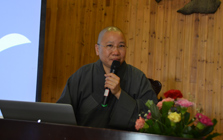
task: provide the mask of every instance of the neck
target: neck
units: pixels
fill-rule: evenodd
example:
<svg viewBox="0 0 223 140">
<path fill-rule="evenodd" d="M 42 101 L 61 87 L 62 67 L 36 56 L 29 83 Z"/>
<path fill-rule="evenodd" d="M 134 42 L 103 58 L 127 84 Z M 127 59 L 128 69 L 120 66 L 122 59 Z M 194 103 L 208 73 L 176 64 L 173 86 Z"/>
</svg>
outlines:
<svg viewBox="0 0 223 140">
<path fill-rule="evenodd" d="M 110 73 L 110 68 L 107 67 L 103 65 L 104 70 L 106 74 Z"/>
</svg>

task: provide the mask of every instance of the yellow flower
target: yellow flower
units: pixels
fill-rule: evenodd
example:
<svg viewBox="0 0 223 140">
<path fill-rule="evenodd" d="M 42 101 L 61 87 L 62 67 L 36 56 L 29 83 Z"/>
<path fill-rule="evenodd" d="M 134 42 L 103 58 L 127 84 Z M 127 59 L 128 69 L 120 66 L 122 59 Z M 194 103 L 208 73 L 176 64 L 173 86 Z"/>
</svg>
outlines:
<svg viewBox="0 0 223 140">
<path fill-rule="evenodd" d="M 172 122 L 176 123 L 180 121 L 181 119 L 181 114 L 179 114 L 176 112 L 172 113 L 171 112 L 168 116 L 168 117 Z"/>
</svg>

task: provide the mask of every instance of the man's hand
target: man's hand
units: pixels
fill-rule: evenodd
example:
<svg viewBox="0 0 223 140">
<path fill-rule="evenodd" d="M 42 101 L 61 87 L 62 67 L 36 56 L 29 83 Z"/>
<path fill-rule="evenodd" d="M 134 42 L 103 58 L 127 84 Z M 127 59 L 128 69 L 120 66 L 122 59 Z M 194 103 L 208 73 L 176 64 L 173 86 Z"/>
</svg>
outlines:
<svg viewBox="0 0 223 140">
<path fill-rule="evenodd" d="M 105 74 L 106 79 L 105 80 L 105 87 L 109 88 L 114 96 L 116 96 L 117 99 L 119 99 L 121 93 L 120 82 L 120 78 L 116 75 L 112 73 L 107 73 L 109 74 Z"/>
</svg>

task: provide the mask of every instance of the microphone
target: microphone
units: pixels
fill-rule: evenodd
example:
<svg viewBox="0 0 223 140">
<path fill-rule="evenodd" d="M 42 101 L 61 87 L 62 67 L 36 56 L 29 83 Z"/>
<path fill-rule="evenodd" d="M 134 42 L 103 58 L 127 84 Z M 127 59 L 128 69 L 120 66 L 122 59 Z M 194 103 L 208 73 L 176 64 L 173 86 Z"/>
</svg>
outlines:
<svg viewBox="0 0 223 140">
<path fill-rule="evenodd" d="M 114 60 L 111 66 L 110 73 L 112 73 L 116 74 L 118 69 L 120 65 L 120 62 L 116 60 Z M 106 87 L 104 92 L 104 96 L 102 104 L 102 107 L 106 107 L 107 106 L 107 102 L 110 91 L 110 89 Z"/>
</svg>

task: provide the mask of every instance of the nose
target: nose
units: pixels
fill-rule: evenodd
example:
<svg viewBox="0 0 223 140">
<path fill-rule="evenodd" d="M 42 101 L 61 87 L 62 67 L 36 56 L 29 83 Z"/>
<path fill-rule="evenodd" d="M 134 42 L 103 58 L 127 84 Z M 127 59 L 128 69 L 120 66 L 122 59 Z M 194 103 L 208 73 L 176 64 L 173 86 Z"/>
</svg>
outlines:
<svg viewBox="0 0 223 140">
<path fill-rule="evenodd" d="M 121 54 L 120 53 L 120 49 L 119 51 L 118 47 L 114 47 L 112 51 L 112 54 L 117 55 Z"/>
</svg>

